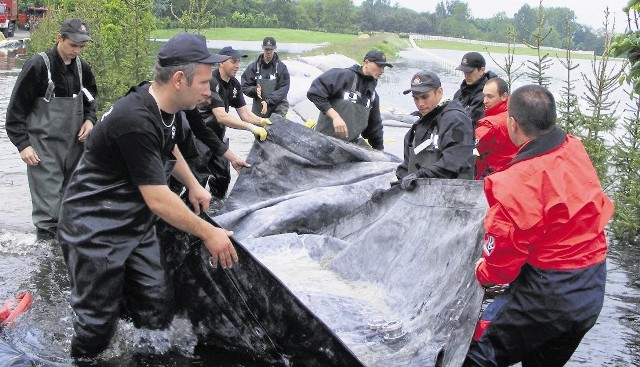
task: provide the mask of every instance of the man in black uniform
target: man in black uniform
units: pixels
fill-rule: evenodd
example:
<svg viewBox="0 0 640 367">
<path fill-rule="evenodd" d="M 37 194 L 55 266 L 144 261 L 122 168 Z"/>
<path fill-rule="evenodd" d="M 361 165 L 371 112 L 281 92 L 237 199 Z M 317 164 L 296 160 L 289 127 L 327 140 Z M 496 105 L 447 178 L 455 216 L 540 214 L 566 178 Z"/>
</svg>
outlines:
<svg viewBox="0 0 640 367">
<path fill-rule="evenodd" d="M 464 72 L 464 79 L 459 88 L 454 95 L 454 99 L 459 100 L 467 112 L 472 121 L 474 129 L 478 120 L 484 116 L 484 99 L 483 90 L 486 80 L 499 76 L 492 71 L 485 72 L 486 63 L 484 57 L 479 52 L 469 52 L 464 55 L 459 66 L 456 69 Z"/>
<path fill-rule="evenodd" d="M 225 59 L 221 56 L 209 54 L 204 37 L 182 32 L 170 39 L 158 53 L 154 81 L 131 89 L 127 95 L 116 102 L 96 126 L 86 143 L 86 149 L 68 185 L 61 207 L 58 237 L 68 270 L 71 287 L 71 305 L 75 313 L 71 355 L 78 357 L 93 356 L 105 350 L 114 334 L 122 306 L 127 310 L 137 328 L 162 329 L 169 325 L 173 315 L 168 308 L 170 297 L 154 222 L 159 217 L 174 227 L 200 237 L 212 256 L 212 264 L 220 263 L 223 268 L 231 267 L 237 260 L 237 254 L 228 237 L 231 233 L 215 227 L 196 215 L 208 209 L 211 196 L 198 182 L 191 172 L 178 146 L 188 148 L 193 141 L 182 136 L 182 110 L 190 110 L 210 96 L 211 65 Z M 169 173 L 178 179 L 189 189 L 189 200 L 195 211 L 195 215 L 167 185 Z"/>
<path fill-rule="evenodd" d="M 290 76 L 286 65 L 280 60 L 276 51 L 276 40 L 272 37 L 265 37 L 262 44 L 263 53 L 259 56 L 257 60 L 249 65 L 244 72 L 241 78 L 243 94 L 253 99 L 252 112 L 260 117 L 268 117 L 273 113 L 286 117 L 289 108 L 289 104 L 287 100 L 287 96 L 290 86 Z"/>
<path fill-rule="evenodd" d="M 96 120 L 95 106 L 92 102 L 97 94 L 96 82 L 89 65 L 78 56 L 91 39 L 87 25 L 80 19 L 74 18 L 63 21 L 54 47 L 31 58 L 25 63 L 17 80 L 8 106 L 5 125 L 8 137 L 17 148 L 21 158 L 26 164 L 33 209 L 32 218 L 39 239 L 49 239 L 54 237 L 57 229 L 60 202 L 67 182 L 83 150 L 83 143 L 88 136 Z"/>
<path fill-rule="evenodd" d="M 397 167 L 396 175 L 403 189 L 412 190 L 418 178 L 473 179 L 473 162 L 474 132 L 469 118 L 458 100 L 448 100 L 443 97 L 443 91 L 439 77 L 433 72 L 422 71 L 415 74 L 411 80 L 411 88 L 402 93 L 407 94 L 411 92 L 420 118 L 411 128 L 406 135 L 404 141 L 404 162 Z"/>
<path fill-rule="evenodd" d="M 243 167 L 252 167 L 245 160 L 230 149 L 227 143 L 224 143 L 213 129 L 206 125 L 198 108 L 190 110 L 184 111 L 187 123 L 184 127 L 187 131 L 186 135 L 192 135 L 196 141 L 195 143 L 198 150 L 198 155 L 193 157 L 185 157 L 191 168 L 194 174 L 203 187 L 206 185 L 210 175 L 208 164 L 211 159 L 226 159 L 236 171 L 239 175 Z M 176 193 L 181 194 L 184 188 L 184 185 L 172 177 L 170 180 L 170 188 Z"/>
<path fill-rule="evenodd" d="M 362 67 L 357 64 L 347 68 L 333 68 L 322 74 L 313 81 L 307 93 L 308 99 L 316 105 L 320 112 L 315 129 L 325 134 L 356 143 L 361 135 L 374 149 L 383 150 L 383 130 L 379 107 L 380 103 L 379 98 L 375 90 L 378 80 L 384 72 L 384 67 L 393 67 L 387 61 L 383 52 L 376 50 L 371 50 L 365 55 Z"/>
<path fill-rule="evenodd" d="M 199 106 L 199 110 L 206 125 L 217 133 L 219 138 L 228 145 L 228 140 L 225 136 L 226 127 L 247 130 L 253 133 L 256 138 L 263 142 L 267 137 L 267 132 L 264 127 L 272 122 L 267 118 L 262 118 L 254 114 L 247 108 L 242 91 L 241 85 L 236 76 L 239 69 L 241 60 L 247 56 L 229 46 L 220 49 L 219 54 L 228 58 L 220 63 L 218 69 L 213 71 L 213 76 L 210 83 L 211 95 L 206 102 Z M 229 162 L 225 157 L 212 156 L 208 166 L 211 176 L 208 182 L 211 193 L 218 198 L 224 198 L 226 194 L 231 178 Z M 239 118 L 229 114 L 230 107 L 235 108 Z"/>
</svg>

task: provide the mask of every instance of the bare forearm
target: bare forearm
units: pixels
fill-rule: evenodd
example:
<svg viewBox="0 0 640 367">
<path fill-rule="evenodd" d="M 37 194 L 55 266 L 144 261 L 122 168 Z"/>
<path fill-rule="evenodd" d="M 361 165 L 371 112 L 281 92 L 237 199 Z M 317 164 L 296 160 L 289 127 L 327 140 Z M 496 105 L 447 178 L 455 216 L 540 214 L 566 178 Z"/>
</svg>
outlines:
<svg viewBox="0 0 640 367">
<path fill-rule="evenodd" d="M 225 112 L 223 108 L 218 108 L 213 110 L 215 116 L 217 121 L 223 125 L 228 127 L 237 129 L 246 130 L 250 127 L 251 123 L 242 120 L 233 116 L 226 112 Z"/>
<path fill-rule="evenodd" d="M 167 185 L 140 185 L 139 189 L 146 203 L 150 210 L 172 226 L 178 229 L 196 236 L 202 239 L 204 244 L 211 255 L 211 260 L 214 265 L 218 263 L 224 268 L 230 268 L 238 259 L 237 254 L 229 238 L 232 233 L 213 226 L 192 212 L 188 208 L 177 195 L 170 190 Z M 206 192 L 203 187 L 195 191 Z M 194 195 L 192 203 L 197 199 L 198 194 Z M 190 192 L 191 197 L 194 192 Z M 209 199 L 211 195 L 206 195 Z"/>
<path fill-rule="evenodd" d="M 153 213 L 172 226 L 176 228 L 202 238 L 205 234 L 205 229 L 209 224 L 195 214 L 186 206 L 182 200 L 165 185 L 141 185 L 139 188 L 147 205 Z"/>
<path fill-rule="evenodd" d="M 337 117 L 341 117 L 340 116 L 336 110 L 331 107 L 331 108 L 328 109 L 325 114 L 330 118 L 333 120 Z"/>
<path fill-rule="evenodd" d="M 244 121 L 252 124 L 259 125 L 262 118 L 256 115 L 250 110 L 249 110 L 246 106 L 238 110 L 239 117 Z"/>
<path fill-rule="evenodd" d="M 175 146 L 173 153 L 177 160 L 176 164 L 172 171 L 172 175 L 181 182 L 189 189 L 193 189 L 194 185 L 199 185 L 199 183 L 191 171 L 189 167 L 177 146 Z"/>
<path fill-rule="evenodd" d="M 245 161 L 245 160 L 238 156 L 232 151 L 230 149 L 225 152 L 223 156 L 230 162 L 237 173 L 240 173 L 242 167 L 251 167 L 251 165 Z"/>
</svg>

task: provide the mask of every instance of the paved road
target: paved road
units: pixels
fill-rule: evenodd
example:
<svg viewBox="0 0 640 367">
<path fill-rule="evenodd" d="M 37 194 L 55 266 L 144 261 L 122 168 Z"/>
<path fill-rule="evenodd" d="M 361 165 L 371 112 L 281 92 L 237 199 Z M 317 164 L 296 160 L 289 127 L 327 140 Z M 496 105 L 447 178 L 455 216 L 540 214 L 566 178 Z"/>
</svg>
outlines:
<svg viewBox="0 0 640 367">
<path fill-rule="evenodd" d="M 6 40 L 10 41 L 15 40 L 22 40 L 28 38 L 30 38 L 30 31 L 26 30 L 19 29 L 14 32 L 14 36 L 13 37 L 5 38 L 1 32 L 0 35 L 0 42 Z"/>
<path fill-rule="evenodd" d="M 12 37 L 7 38 L 7 40 L 18 40 L 28 38 L 30 38 L 30 32 L 27 30 L 26 30 L 19 29 L 14 32 L 14 36 Z"/>
</svg>

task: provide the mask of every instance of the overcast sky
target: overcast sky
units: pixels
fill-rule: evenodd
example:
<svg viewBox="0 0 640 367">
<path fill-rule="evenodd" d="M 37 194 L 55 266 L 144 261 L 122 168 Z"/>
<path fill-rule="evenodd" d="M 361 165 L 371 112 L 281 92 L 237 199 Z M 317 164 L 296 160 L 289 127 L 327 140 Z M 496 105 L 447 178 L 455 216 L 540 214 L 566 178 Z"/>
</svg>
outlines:
<svg viewBox="0 0 640 367">
<path fill-rule="evenodd" d="M 571 9 L 575 12 L 578 23 L 590 26 L 595 29 L 602 28 L 604 20 L 604 10 L 608 5 L 611 16 L 615 15 L 616 27 L 616 32 L 624 32 L 626 21 L 626 14 L 621 10 L 628 2 L 628 0 L 601 0 L 597 1 L 587 0 L 543 0 L 541 4 L 545 7 L 566 7 Z M 540 4 L 539 0 L 504 0 L 500 1 L 480 0 L 467 0 L 471 13 L 474 18 L 490 18 L 497 13 L 503 11 L 511 18 L 520 8 L 523 4 L 527 3 L 532 7 L 536 7 Z M 409 8 L 421 12 L 434 12 L 437 4 L 443 0 L 391 0 L 391 5 L 398 3 L 399 6 Z M 360 5 L 363 0 L 354 0 L 354 4 Z"/>
</svg>

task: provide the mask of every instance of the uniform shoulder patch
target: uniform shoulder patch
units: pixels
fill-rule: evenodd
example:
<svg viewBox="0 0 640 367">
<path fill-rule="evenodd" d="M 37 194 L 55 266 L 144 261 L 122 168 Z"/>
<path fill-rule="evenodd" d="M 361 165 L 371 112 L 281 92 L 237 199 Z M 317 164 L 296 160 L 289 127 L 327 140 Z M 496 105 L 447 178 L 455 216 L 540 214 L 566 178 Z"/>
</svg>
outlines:
<svg viewBox="0 0 640 367">
<path fill-rule="evenodd" d="M 483 245 L 483 250 L 488 257 L 491 254 L 495 247 L 495 239 L 493 236 L 489 235 L 487 236 L 486 237 L 485 242 Z"/>
</svg>

